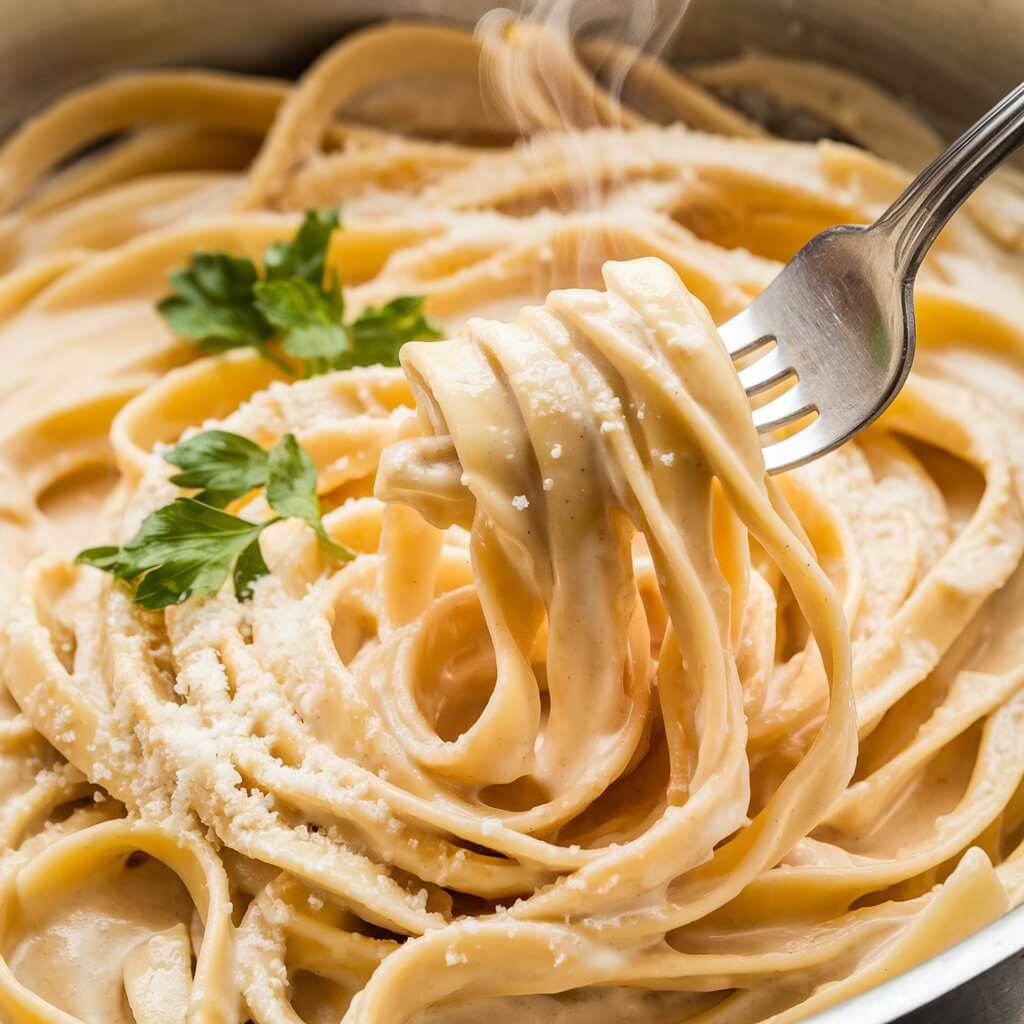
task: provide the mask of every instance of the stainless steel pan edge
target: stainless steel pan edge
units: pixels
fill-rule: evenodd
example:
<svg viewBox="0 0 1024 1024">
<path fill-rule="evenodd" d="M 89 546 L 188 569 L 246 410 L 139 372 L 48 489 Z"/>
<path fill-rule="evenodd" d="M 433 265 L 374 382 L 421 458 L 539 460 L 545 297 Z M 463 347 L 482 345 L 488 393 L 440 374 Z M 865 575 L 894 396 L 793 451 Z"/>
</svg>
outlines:
<svg viewBox="0 0 1024 1024">
<path fill-rule="evenodd" d="M 470 24 L 495 4 L 484 0 L 215 0 L 0 0 L 0 136 L 65 90 L 122 69 L 164 65 L 199 65 L 280 73 L 294 72 L 343 32 L 356 25 L 388 17 L 421 17 Z M 902 96 L 945 133 L 954 134 L 1020 80 L 1024 66 L 1024 0 L 692 0 L 666 52 L 679 62 L 728 56 L 747 49 L 818 59 L 860 73 Z M 932 960 L 814 1018 L 814 1024 L 1024 1024 L 1024 906 Z M 687 0 L 660 0 L 669 14 Z"/>
<path fill-rule="evenodd" d="M 808 1024 L 977 1024 L 1022 1024 L 1024 1020 L 1024 909 L 1023 905 L 991 925 L 941 954 L 903 974 L 895 976 L 861 995 L 815 1016 Z"/>
<path fill-rule="evenodd" d="M 164 64 L 203 65 L 246 70 L 295 70 L 348 27 L 387 17 L 422 17 L 472 24 L 490 7 L 531 5 L 528 0 L 369 0 L 0 0 L 0 135 L 66 89 L 120 69 Z M 682 61 L 723 57 L 750 48 L 794 56 L 808 56 L 865 75 L 909 101 L 950 135 L 964 128 L 1021 79 L 1024 54 L 1024 0 L 575 0 L 606 14 L 654 5 L 669 22 L 684 7 L 666 56 Z"/>
</svg>

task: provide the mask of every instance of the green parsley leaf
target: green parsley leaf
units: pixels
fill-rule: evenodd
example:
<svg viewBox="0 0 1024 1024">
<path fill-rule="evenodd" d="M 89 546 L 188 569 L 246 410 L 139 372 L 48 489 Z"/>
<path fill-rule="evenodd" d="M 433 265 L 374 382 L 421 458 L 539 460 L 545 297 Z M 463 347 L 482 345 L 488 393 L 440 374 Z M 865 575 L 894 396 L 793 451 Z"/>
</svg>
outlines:
<svg viewBox="0 0 1024 1024">
<path fill-rule="evenodd" d="M 300 227 L 292 241 L 275 243 L 268 247 L 264 255 L 268 280 L 302 279 L 320 290 L 323 284 L 326 255 L 332 233 L 339 226 L 340 220 L 338 208 L 319 210 L 308 210 Z"/>
<path fill-rule="evenodd" d="M 131 580 L 141 577 L 135 592 L 135 602 L 154 610 L 181 603 L 194 594 L 214 593 L 220 588 L 238 558 L 259 536 L 266 524 L 251 523 L 189 498 L 180 498 L 149 514 L 134 537 L 114 554 L 107 548 L 91 549 L 80 554 L 75 561 L 113 572 L 120 579 Z"/>
<path fill-rule="evenodd" d="M 207 501 L 182 497 L 148 515 L 133 538 L 121 547 L 103 546 L 80 551 L 75 563 L 93 566 L 126 582 L 136 582 L 134 601 L 154 611 L 182 602 L 195 594 L 216 593 L 231 573 L 236 597 L 244 601 L 251 595 L 254 582 L 270 572 L 258 544 L 262 530 L 286 517 L 300 518 L 311 526 L 327 549 L 338 558 L 351 559 L 355 553 L 330 539 L 323 525 L 316 489 L 317 467 L 291 434 L 285 434 L 269 454 L 247 438 L 224 431 L 210 430 L 181 442 L 165 454 L 165 460 L 185 471 L 171 478 L 179 486 L 200 488 Z M 214 507 L 210 502 L 225 503 L 262 485 L 275 516 L 262 523 L 253 523 Z"/>
<path fill-rule="evenodd" d="M 195 497 L 197 501 L 219 508 L 265 484 L 268 470 L 268 457 L 265 450 L 243 436 L 220 430 L 208 430 L 179 443 L 163 455 L 165 461 L 185 471 L 169 478 L 178 487 L 202 489 Z"/>
<path fill-rule="evenodd" d="M 131 580 L 137 573 L 134 567 L 134 563 L 125 559 L 121 548 L 114 546 L 101 546 L 84 550 L 78 554 L 75 560 L 76 564 L 88 565 L 110 573 L 121 580 Z"/>
<path fill-rule="evenodd" d="M 354 552 L 330 539 L 322 523 L 319 500 L 316 492 L 317 474 L 316 468 L 310 456 L 301 447 L 292 433 L 284 435 L 269 455 L 269 470 L 266 492 L 268 504 L 279 516 L 301 518 L 310 525 L 327 548 L 338 557 L 349 559 L 354 558 Z"/>
<path fill-rule="evenodd" d="M 209 552 L 187 553 L 169 558 L 143 576 L 136 587 L 134 601 L 149 610 L 161 610 L 169 606 L 182 603 L 194 594 L 216 593 L 230 570 L 230 555 L 232 550 L 218 546 L 217 552 L 221 556 L 212 560 Z"/>
<path fill-rule="evenodd" d="M 353 344 L 346 362 L 343 356 L 338 368 L 375 365 L 399 366 L 399 349 L 409 340 L 435 340 L 442 336 L 440 329 L 422 313 L 423 296 L 407 295 L 394 299 L 380 307 L 368 306 L 351 325 Z"/>
<path fill-rule="evenodd" d="M 333 296 L 300 277 L 258 283 L 254 290 L 256 306 L 267 320 L 282 331 L 281 342 L 286 351 L 303 360 L 334 360 L 350 347 L 350 341 L 341 321 L 341 312 Z M 335 291 L 339 292 L 335 276 Z"/>
<path fill-rule="evenodd" d="M 262 349 L 272 333 L 272 328 L 252 303 L 252 289 L 258 278 L 256 269 L 251 260 L 219 252 L 197 252 L 192 254 L 187 270 L 175 272 L 169 277 L 175 292 L 161 301 L 156 307 L 175 333 L 191 339 L 204 351 L 219 352 L 233 348 L 254 346 Z"/>
<path fill-rule="evenodd" d="M 262 555 L 257 537 L 243 550 L 236 561 L 233 573 L 233 583 L 236 597 L 240 602 L 251 598 L 253 585 L 258 578 L 268 575 L 270 571 Z"/>
<path fill-rule="evenodd" d="M 398 351 L 406 341 L 440 338 L 442 332 L 422 313 L 423 297 L 414 295 L 400 296 L 379 307 L 367 307 L 351 325 L 344 322 L 345 300 L 336 268 L 327 276 L 326 261 L 330 238 L 341 222 L 337 209 L 309 210 L 292 240 L 272 243 L 264 252 L 265 279 L 261 281 L 252 260 L 218 252 L 194 252 L 187 269 L 170 275 L 175 292 L 157 305 L 173 332 L 193 340 L 204 352 L 217 353 L 240 347 L 255 347 L 262 356 L 292 375 L 292 366 L 279 355 L 275 342 L 302 364 L 304 376 L 359 366 L 398 366 Z M 218 495 L 211 486 L 202 498 L 213 501 Z"/>
</svg>

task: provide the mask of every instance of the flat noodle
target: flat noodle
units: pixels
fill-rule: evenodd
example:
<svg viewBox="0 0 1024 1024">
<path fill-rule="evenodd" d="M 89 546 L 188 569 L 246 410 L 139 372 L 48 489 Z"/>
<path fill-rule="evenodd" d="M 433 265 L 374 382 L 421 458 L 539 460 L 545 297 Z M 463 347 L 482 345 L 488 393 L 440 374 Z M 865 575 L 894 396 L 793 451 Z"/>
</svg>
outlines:
<svg viewBox="0 0 1024 1024">
<path fill-rule="evenodd" d="M 925 266 L 916 296 L 921 350 L 910 383 L 878 424 L 840 451 L 777 480 L 767 480 L 747 401 L 714 326 L 748 304 L 813 231 L 876 216 L 937 144 L 929 130 L 866 85 L 826 69 L 752 59 L 698 70 L 690 80 L 607 40 L 574 46 L 542 26 L 489 19 L 476 38 L 448 28 L 399 24 L 355 34 L 324 55 L 295 86 L 228 75 L 153 73 L 85 88 L 30 122 L 0 149 L 0 346 L 8 368 L 0 394 L 0 595 L 0 1018 L 19 1024 L 399 1024 L 799 1021 L 916 964 L 1024 902 L 1024 310 L 1014 179 L 1005 175 L 948 228 Z M 371 367 L 294 382 L 249 351 L 205 358 L 169 332 L 154 310 L 170 272 L 201 248 L 252 256 L 292 232 L 304 207 L 339 203 L 347 221 L 329 251 L 355 311 L 405 292 L 422 294 L 447 340 L 406 345 L 400 370 Z M 120 582 L 71 561 L 81 547 L 129 538 L 144 515 L 177 496 L 161 446 L 215 424 L 269 447 L 290 430 L 315 460 L 328 533 L 359 554 L 332 562 L 304 523 L 289 519 L 263 534 L 268 574 L 242 604 L 230 589 L 156 613 L 143 610 Z M 897 164 L 844 144 L 780 142 L 707 91 L 760 84 Z M 70 154 L 117 133 L 106 149 L 59 170 Z"/>
</svg>

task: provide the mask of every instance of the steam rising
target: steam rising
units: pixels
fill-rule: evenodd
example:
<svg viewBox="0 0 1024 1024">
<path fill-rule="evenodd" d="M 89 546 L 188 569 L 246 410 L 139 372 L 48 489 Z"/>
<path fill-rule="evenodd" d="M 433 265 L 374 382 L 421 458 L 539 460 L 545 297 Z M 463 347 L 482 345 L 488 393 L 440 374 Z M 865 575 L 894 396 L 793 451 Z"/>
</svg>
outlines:
<svg viewBox="0 0 1024 1024">
<path fill-rule="evenodd" d="M 539 130 L 576 131 L 598 127 L 631 128 L 641 121 L 620 104 L 624 83 L 640 51 L 657 57 L 677 32 L 689 1 L 669 5 L 662 0 L 533 0 L 518 11 L 496 8 L 478 22 L 477 37 L 482 41 L 481 93 L 528 136 Z M 576 43 L 596 37 L 617 42 L 615 61 L 598 68 L 584 65 Z"/>
<path fill-rule="evenodd" d="M 689 0 L 670 4 L 664 0 L 531 0 L 518 12 L 507 9 L 492 10 L 480 20 L 475 34 L 481 43 L 480 84 L 482 98 L 526 140 L 544 134 L 544 159 L 535 159 L 537 173 L 548 185 L 554 204 L 561 209 L 602 210 L 617 182 L 597 177 L 579 141 L 581 133 L 604 129 L 628 130 L 646 123 L 642 116 L 620 101 L 629 75 L 641 54 L 655 56 L 663 51 L 678 30 Z M 538 283 L 541 291 L 570 284 L 587 284 L 604 260 L 615 256 L 597 231 L 572 253 L 575 267 L 537 267 Z M 621 135 L 609 136 L 610 145 L 622 145 Z M 533 153 L 528 146 L 521 155 L 529 163 Z M 553 170 L 552 148 L 558 153 Z"/>
</svg>

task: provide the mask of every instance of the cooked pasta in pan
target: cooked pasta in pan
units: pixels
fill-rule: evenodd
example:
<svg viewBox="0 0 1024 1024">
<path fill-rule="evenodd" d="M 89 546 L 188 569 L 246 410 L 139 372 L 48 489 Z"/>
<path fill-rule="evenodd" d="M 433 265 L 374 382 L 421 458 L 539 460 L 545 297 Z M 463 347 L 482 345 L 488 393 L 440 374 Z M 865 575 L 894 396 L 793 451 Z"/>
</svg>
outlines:
<svg viewBox="0 0 1024 1024">
<path fill-rule="evenodd" d="M 714 327 L 747 305 L 808 237 L 829 225 L 871 221 L 940 145 L 930 130 L 872 87 L 824 68 L 752 57 L 682 73 L 600 39 L 575 43 L 532 23 L 490 20 L 476 36 L 430 25 L 386 25 L 345 38 L 295 83 L 203 72 L 137 72 L 84 88 L 29 121 L 0 148 L 0 552 L 0 1020 L 14 1024 L 379 1024 L 494 1021 L 746 1024 L 802 1020 L 937 953 L 1024 900 L 1024 193 L 1004 171 L 947 228 L 923 268 L 916 293 L 920 352 L 909 383 L 882 419 L 837 453 L 768 479 L 747 398 Z M 720 97 L 757 86 L 768 99 L 827 120 L 846 141 L 784 141 Z"/>
</svg>

